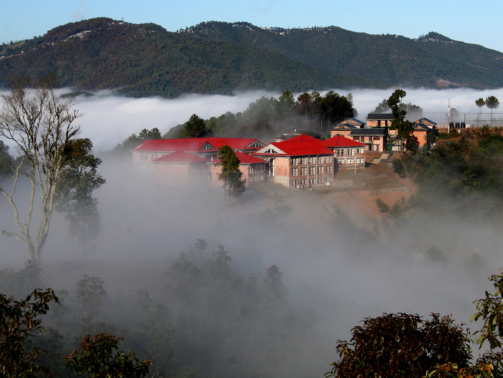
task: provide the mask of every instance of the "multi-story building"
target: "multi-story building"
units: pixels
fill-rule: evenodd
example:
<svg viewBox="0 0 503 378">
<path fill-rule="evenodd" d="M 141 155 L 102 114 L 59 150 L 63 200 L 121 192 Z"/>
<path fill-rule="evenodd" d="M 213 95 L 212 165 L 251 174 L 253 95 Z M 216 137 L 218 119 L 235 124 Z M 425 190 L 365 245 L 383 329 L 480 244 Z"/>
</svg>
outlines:
<svg viewBox="0 0 503 378">
<path fill-rule="evenodd" d="M 269 165 L 269 169 L 268 173 L 271 180 L 276 183 L 279 183 L 287 187 L 313 187 L 329 185 L 333 182 L 334 174 L 334 153 L 320 141 L 314 138 L 305 135 L 301 135 L 286 141 L 271 143 L 260 149 L 251 155 L 258 157 L 267 161 Z"/>
<path fill-rule="evenodd" d="M 368 128 L 377 127 L 387 127 L 391 126 L 392 123 L 395 118 L 394 117 L 392 113 L 369 113 L 367 117 L 367 126 Z"/>
<path fill-rule="evenodd" d="M 334 161 L 336 168 L 341 169 L 347 168 L 360 169 L 365 167 L 365 149 L 366 145 L 351 139 L 339 135 L 321 142 L 327 147 L 334 152 Z"/>
<path fill-rule="evenodd" d="M 388 128 L 365 128 L 363 129 L 353 129 L 350 134 L 350 138 L 365 145 L 365 149 L 368 151 L 384 151 L 387 143 L 388 135 Z"/>
</svg>

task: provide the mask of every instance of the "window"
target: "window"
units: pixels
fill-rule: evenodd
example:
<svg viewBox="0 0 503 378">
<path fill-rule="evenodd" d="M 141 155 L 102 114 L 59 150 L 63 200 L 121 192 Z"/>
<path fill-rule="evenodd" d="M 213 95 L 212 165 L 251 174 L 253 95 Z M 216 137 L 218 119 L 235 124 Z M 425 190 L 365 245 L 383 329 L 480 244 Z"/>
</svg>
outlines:
<svg viewBox="0 0 503 378">
<path fill-rule="evenodd" d="M 299 165 L 299 160 L 301 159 L 297 158 L 293 158 L 295 159 L 292 159 L 292 165 L 296 165 L 295 166 Z"/>
<path fill-rule="evenodd" d="M 344 165 L 345 163 L 345 159 L 337 159 L 337 163 L 341 165 Z"/>
<path fill-rule="evenodd" d="M 297 185 L 298 181 L 296 180 L 292 180 L 292 185 L 293 187 L 297 187 Z"/>
<path fill-rule="evenodd" d="M 301 162 L 302 165 L 306 165 L 307 163 L 307 158 L 303 158 L 302 157 Z"/>
<path fill-rule="evenodd" d="M 301 171 L 301 176 L 306 176 L 307 168 L 303 167 L 302 166 L 300 173 Z"/>
<path fill-rule="evenodd" d="M 332 172 L 332 166 L 327 166 L 326 168 L 326 172 L 327 174 L 331 174 Z"/>
<path fill-rule="evenodd" d="M 318 164 L 323 164 L 324 158 L 322 157 L 318 157 Z"/>
<path fill-rule="evenodd" d="M 301 186 L 305 186 L 306 184 L 306 179 L 302 179 L 301 178 L 300 183 Z"/>
<path fill-rule="evenodd" d="M 309 164 L 315 165 L 316 163 L 316 158 L 314 157 L 310 157 L 309 160 Z"/>
<path fill-rule="evenodd" d="M 313 179 L 309 179 L 309 185 L 314 185 L 316 182 L 314 178 Z"/>
<path fill-rule="evenodd" d="M 326 177 L 326 181 L 327 183 L 331 183 L 332 182 L 332 178 L 330 177 Z"/>
<path fill-rule="evenodd" d="M 293 168 L 292 171 L 292 176 L 298 176 L 298 168 Z"/>
<path fill-rule="evenodd" d="M 322 177 L 317 179 L 318 183 L 319 184 L 323 184 L 324 180 L 324 178 Z"/>
<path fill-rule="evenodd" d="M 359 141 L 360 137 L 359 136 L 355 136 L 354 135 L 353 140 L 358 141 Z"/>
<path fill-rule="evenodd" d="M 316 171 L 315 172 L 315 167 L 309 167 L 309 175 L 315 175 Z"/>
<path fill-rule="evenodd" d="M 380 137 L 376 136 L 375 137 L 374 135 L 373 140 L 375 140 L 379 141 L 380 139 Z"/>
<path fill-rule="evenodd" d="M 328 164 L 332 164 L 332 157 L 330 156 L 328 157 L 326 157 L 326 163 Z"/>
<path fill-rule="evenodd" d="M 352 157 L 351 159 L 347 159 L 347 164 L 354 164 L 354 160 Z"/>
<path fill-rule="evenodd" d="M 323 168 L 325 167 L 321 166 L 318 166 L 318 174 L 322 174 L 324 173 L 324 169 Z"/>
</svg>

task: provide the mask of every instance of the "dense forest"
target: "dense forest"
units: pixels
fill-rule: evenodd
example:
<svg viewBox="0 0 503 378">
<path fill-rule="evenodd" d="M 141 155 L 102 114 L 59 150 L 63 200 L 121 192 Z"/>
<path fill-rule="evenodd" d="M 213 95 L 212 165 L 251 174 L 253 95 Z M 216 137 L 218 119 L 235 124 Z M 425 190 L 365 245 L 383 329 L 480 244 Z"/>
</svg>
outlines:
<svg viewBox="0 0 503 378">
<path fill-rule="evenodd" d="M 205 22 L 179 32 L 211 40 L 231 41 L 247 46 L 257 47 L 268 51 L 280 53 L 290 58 L 333 73 L 375 80 L 393 85 L 412 87 L 418 86 L 431 87 L 458 87 L 491 88 L 502 86 L 503 65 L 501 61 L 502 53 L 476 45 L 455 41 L 433 32 L 415 39 L 411 39 L 396 35 L 374 35 L 349 31 L 335 26 L 327 27 L 299 28 L 286 29 L 278 28 L 260 28 L 248 23 Z"/>
<path fill-rule="evenodd" d="M 123 94 L 140 97 L 147 96 L 176 97 L 183 93 L 230 94 L 240 90 L 265 89 L 283 92 L 288 89 L 297 92 L 338 88 L 383 88 L 399 85 L 403 86 L 436 88 L 451 87 L 491 88 L 503 86 L 501 53 L 480 46 L 454 41 L 433 32 L 414 40 L 395 35 L 372 35 L 352 32 L 335 27 L 300 29 L 262 29 L 246 23 L 231 24 L 214 22 L 205 23 L 173 33 L 155 24 L 133 24 L 106 18 L 96 18 L 56 27 L 38 38 L 0 45 L 0 85 L 6 86 L 17 76 L 29 76 L 37 80 L 52 72 L 58 75 L 62 86 L 74 87 L 78 91 L 111 89 Z"/>
<path fill-rule="evenodd" d="M 175 97 L 183 93 L 230 94 L 237 90 L 266 89 L 283 91 L 288 89 L 297 91 L 355 86 L 373 86 L 372 81 L 343 77 L 288 58 L 280 54 L 232 43 L 213 40 L 207 40 L 187 34 L 171 33 L 154 24 L 131 24 L 104 18 L 99 18 L 61 26 L 50 31 L 43 36 L 13 45 L 3 45 L 0 62 L 0 83 L 7 85 L 15 76 L 28 76 L 37 81 L 52 71 L 60 78 L 60 86 L 69 86 L 84 90 L 116 89 L 120 93 L 139 97 L 159 95 L 165 97 Z"/>
</svg>

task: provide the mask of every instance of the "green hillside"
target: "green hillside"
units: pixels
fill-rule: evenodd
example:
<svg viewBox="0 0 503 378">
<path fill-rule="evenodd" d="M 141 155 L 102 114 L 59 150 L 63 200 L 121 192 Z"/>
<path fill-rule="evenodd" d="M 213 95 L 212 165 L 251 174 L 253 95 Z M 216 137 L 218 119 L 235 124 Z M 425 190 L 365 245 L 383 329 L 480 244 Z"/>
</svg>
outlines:
<svg viewBox="0 0 503 378">
<path fill-rule="evenodd" d="M 236 90 L 262 89 L 303 91 L 312 89 L 343 88 L 354 86 L 381 86 L 385 85 L 372 80 L 343 77 L 292 59 L 280 54 L 230 42 L 204 39 L 187 33 L 172 33 L 155 24 L 132 24 L 105 18 L 98 18 L 60 26 L 51 30 L 44 36 L 12 45 L 5 45 L 0 52 L 0 85 L 9 83 L 14 77 L 27 75 L 35 79 L 41 78 L 49 72 L 57 73 L 63 86 L 72 86 L 79 90 L 117 89 L 121 93 L 136 96 L 158 95 L 168 97 L 174 97 L 182 93 L 229 94 Z"/>
<path fill-rule="evenodd" d="M 450 87 L 494 88 L 503 86 L 503 53 L 480 46 L 451 40 L 437 33 L 430 33 L 417 39 L 411 39 L 394 35 L 373 35 L 353 32 L 336 27 L 312 28 L 303 29 L 259 28 L 248 23 L 205 22 L 180 32 L 186 34 L 195 35 L 206 39 L 228 41 L 279 53 L 293 59 L 330 72 L 351 77 L 360 77 L 403 86 Z"/>
</svg>

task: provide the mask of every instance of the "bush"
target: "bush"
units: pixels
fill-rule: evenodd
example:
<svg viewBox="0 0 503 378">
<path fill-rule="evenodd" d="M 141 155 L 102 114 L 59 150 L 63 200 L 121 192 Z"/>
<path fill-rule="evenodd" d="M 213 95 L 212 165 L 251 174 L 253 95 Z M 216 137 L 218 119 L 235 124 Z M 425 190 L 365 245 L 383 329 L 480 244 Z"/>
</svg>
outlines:
<svg viewBox="0 0 503 378">
<path fill-rule="evenodd" d="M 399 159 L 395 159 L 392 161 L 392 165 L 393 169 L 395 172 L 396 173 L 402 177 L 405 175 L 405 168 L 403 162 Z"/>
</svg>

